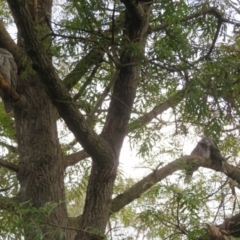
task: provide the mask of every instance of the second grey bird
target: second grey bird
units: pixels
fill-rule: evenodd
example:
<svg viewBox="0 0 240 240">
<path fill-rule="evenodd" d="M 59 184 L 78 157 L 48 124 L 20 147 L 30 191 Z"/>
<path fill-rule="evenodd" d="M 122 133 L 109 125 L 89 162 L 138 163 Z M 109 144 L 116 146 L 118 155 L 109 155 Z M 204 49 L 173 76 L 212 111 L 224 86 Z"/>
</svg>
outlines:
<svg viewBox="0 0 240 240">
<path fill-rule="evenodd" d="M 8 51 L 6 49 L 0 48 L 0 71 L 4 78 L 12 88 L 16 89 L 17 81 L 17 66 L 14 59 L 13 55 Z M 12 100 L 10 96 L 1 89 L 0 90 L 0 95 L 3 101 L 5 109 L 6 112 L 9 113 L 12 111 Z"/>
<path fill-rule="evenodd" d="M 212 140 L 210 138 L 204 137 L 197 143 L 197 145 L 193 150 L 190 155 L 196 156 L 200 156 L 206 158 L 210 158 L 210 148 L 212 144 Z M 200 167 L 196 166 L 190 166 L 186 171 L 185 183 L 189 182 L 192 178 L 193 173 Z"/>
</svg>

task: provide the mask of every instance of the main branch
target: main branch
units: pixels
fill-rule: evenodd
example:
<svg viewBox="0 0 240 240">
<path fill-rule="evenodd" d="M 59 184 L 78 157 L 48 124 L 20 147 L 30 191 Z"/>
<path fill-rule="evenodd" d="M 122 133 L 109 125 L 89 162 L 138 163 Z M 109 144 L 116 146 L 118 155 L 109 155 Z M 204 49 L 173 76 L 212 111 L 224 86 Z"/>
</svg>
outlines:
<svg viewBox="0 0 240 240">
<path fill-rule="evenodd" d="M 60 115 L 64 120 L 71 131 L 72 131 L 76 138 L 84 148 L 89 155 L 101 161 L 107 161 L 113 154 L 109 146 L 104 139 L 98 136 L 88 125 L 84 118 L 80 113 L 75 103 L 68 92 L 66 88 L 59 78 L 43 46 L 38 38 L 38 35 L 29 11 L 26 0 L 8 0 L 8 3 L 12 11 L 17 18 L 18 28 L 22 29 L 22 35 L 25 41 L 26 51 L 31 58 L 33 63 L 33 67 L 39 74 L 49 96 L 55 105 Z"/>
<path fill-rule="evenodd" d="M 223 170 L 221 167 L 217 166 L 211 161 L 208 160 L 201 157 L 191 156 L 185 156 L 175 160 L 168 164 L 162 168 L 154 171 L 135 184 L 123 193 L 114 198 L 112 202 L 111 209 L 111 213 L 117 212 L 133 201 L 141 196 L 145 192 L 151 188 L 154 185 L 172 174 L 177 171 L 183 169 L 183 167 L 192 162 L 197 166 L 199 166 L 223 172 Z M 225 174 L 239 183 L 240 183 L 240 170 L 236 168 L 236 167 L 225 162 L 224 167 L 225 165 L 226 172 Z"/>
</svg>

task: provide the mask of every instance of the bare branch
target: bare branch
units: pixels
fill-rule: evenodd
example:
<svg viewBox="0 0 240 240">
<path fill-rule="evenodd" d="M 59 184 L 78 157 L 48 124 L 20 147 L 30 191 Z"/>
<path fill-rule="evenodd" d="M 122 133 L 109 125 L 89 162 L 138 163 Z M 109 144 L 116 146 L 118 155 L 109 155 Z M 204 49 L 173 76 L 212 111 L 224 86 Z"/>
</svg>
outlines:
<svg viewBox="0 0 240 240">
<path fill-rule="evenodd" d="M 136 120 L 129 124 L 128 129 L 129 132 L 131 132 L 136 129 L 141 127 L 148 123 L 162 113 L 168 109 L 177 105 L 184 97 L 185 89 L 184 90 L 180 90 L 174 95 L 165 101 L 156 106 L 149 112 L 142 116 Z"/>
<path fill-rule="evenodd" d="M 7 191 L 11 189 L 14 185 L 14 184 L 6 188 L 1 188 L 0 191 L 1 192 Z"/>
<path fill-rule="evenodd" d="M 17 152 L 17 147 L 11 146 L 13 145 L 8 144 L 5 142 L 0 141 L 0 146 L 6 147 L 9 151 L 14 152 L 14 153 Z"/>
<path fill-rule="evenodd" d="M 92 66 L 100 64 L 102 60 L 104 53 L 104 51 L 101 51 L 98 47 L 94 48 L 78 62 L 74 69 L 67 75 L 63 81 L 65 85 L 68 89 L 71 89 L 81 78 L 89 69 Z"/>
<path fill-rule="evenodd" d="M 112 88 L 119 74 L 119 70 L 116 70 L 113 75 L 109 83 L 106 87 L 101 95 L 97 101 L 95 105 L 91 110 L 91 111 L 88 116 L 87 120 L 88 120 L 94 117 L 94 115 L 98 109 L 102 104 L 107 95 Z"/>
<path fill-rule="evenodd" d="M 211 45 L 209 49 L 209 50 L 206 55 L 199 58 L 198 61 L 200 61 L 204 59 L 208 59 L 212 52 L 216 43 L 217 39 L 219 35 L 222 24 L 222 19 L 220 18 L 218 18 L 218 24 L 217 29 L 215 34 Z"/>
<path fill-rule="evenodd" d="M 69 89 L 71 89 L 87 71 L 93 66 L 98 66 L 102 62 L 104 54 L 105 53 L 103 49 L 107 50 L 111 44 L 111 40 L 112 34 L 113 31 L 117 31 L 119 32 L 123 24 L 123 17 L 124 13 L 120 14 L 115 21 L 115 26 L 111 26 L 110 29 L 100 35 L 105 36 L 109 36 L 109 42 L 107 39 L 104 43 L 100 43 L 102 44 L 96 46 L 92 49 L 83 57 L 81 59 L 77 64 L 73 70 L 67 75 L 63 81 L 64 81 L 65 86 Z"/>
<path fill-rule="evenodd" d="M 66 167 L 72 166 L 81 161 L 82 160 L 87 159 L 85 158 L 90 157 L 89 154 L 86 153 L 86 151 L 82 150 L 78 152 L 67 156 L 64 158 Z"/>
<path fill-rule="evenodd" d="M 194 165 L 204 167 L 217 171 L 224 172 L 222 166 L 218 166 L 213 163 L 215 162 L 210 161 L 201 157 L 194 156 L 185 156 L 175 160 L 158 170 L 154 171 L 135 184 L 123 193 L 119 195 L 113 199 L 110 212 L 113 213 L 118 211 L 133 201 L 138 198 L 145 192 L 151 188 L 151 187 L 165 178 L 170 175 L 179 170 L 184 169 L 182 167 L 194 162 Z M 229 164 L 225 163 L 226 175 L 230 177 L 239 183 L 240 183 L 240 170 L 233 166 Z"/>
<path fill-rule="evenodd" d="M 18 172 L 18 166 L 5 160 L 1 159 L 0 160 L 0 166 L 4 167 L 15 172 Z"/>
<path fill-rule="evenodd" d="M 99 68 L 99 65 L 96 65 L 93 69 L 91 73 L 85 80 L 85 81 L 80 88 L 78 92 L 73 98 L 75 100 L 76 100 L 82 96 L 82 95 L 85 91 L 87 87 L 88 86 L 90 85 L 96 73 Z M 82 99 L 81 101 L 83 101 Z"/>
<path fill-rule="evenodd" d="M 222 12 L 215 7 L 211 7 L 207 8 L 204 8 L 197 12 L 185 17 L 178 22 L 181 23 L 186 22 L 188 21 L 208 14 L 211 15 L 215 16 L 216 18 L 222 22 L 234 24 L 236 24 L 235 22 L 229 19 L 225 18 Z M 163 24 L 150 28 L 149 33 L 156 32 L 167 28 L 168 26 L 169 28 L 169 23 L 163 23 Z"/>
</svg>

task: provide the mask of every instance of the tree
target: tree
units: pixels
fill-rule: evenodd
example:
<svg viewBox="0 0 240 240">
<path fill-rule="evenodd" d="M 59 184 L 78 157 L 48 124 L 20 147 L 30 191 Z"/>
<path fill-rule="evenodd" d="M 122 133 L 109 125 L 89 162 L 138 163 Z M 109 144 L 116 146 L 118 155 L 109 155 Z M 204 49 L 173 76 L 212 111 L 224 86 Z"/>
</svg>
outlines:
<svg viewBox="0 0 240 240">
<path fill-rule="evenodd" d="M 229 189 L 233 191 L 240 183 L 240 172 L 234 163 L 240 150 L 238 145 L 239 113 L 239 81 L 238 22 L 231 17 L 239 13 L 239 2 L 223 1 L 138 1 L 134 0 L 110 1 L 94 1 L 9 0 L 0 2 L 3 19 L 0 23 L 0 46 L 13 54 L 18 67 L 18 86 L 16 90 L 12 89 L 0 74 L 0 86 L 14 101 L 14 116 L 1 113 L 1 144 L 5 150 L 5 159 L 1 159 L 1 192 L 0 201 L 2 229 L 0 233 L 3 237 L 33 239 L 102 239 L 111 233 L 117 235 L 110 223 L 116 226 L 130 225 L 133 234 L 142 237 L 147 233 L 146 238 L 191 239 L 225 239 L 229 236 L 240 237 L 239 218 L 239 207 L 226 201 Z M 179 185 L 188 166 L 192 164 L 224 173 L 222 168 L 209 159 L 194 156 L 180 156 L 178 144 L 184 137 L 192 135 L 206 135 L 212 137 L 225 155 L 230 154 L 232 162 L 225 162 L 226 176 L 214 174 L 210 182 L 204 182 L 202 178 L 195 179 L 189 186 Z M 124 179 L 118 174 L 119 158 L 124 140 L 127 136 L 139 155 L 145 161 L 152 158 L 156 161 L 148 163 L 155 166 L 153 171 L 138 181 Z M 74 166 L 77 187 L 69 190 L 63 182 L 68 166 Z M 59 139 L 57 128 L 62 123 L 64 134 L 67 128 L 75 137 L 70 143 L 69 138 Z M 12 20 L 18 29 L 17 44 L 11 37 L 6 29 Z M 77 211 L 83 210 L 79 216 L 70 217 L 66 209 Z M 213 200 L 219 207 L 218 212 L 208 203 Z M 174 175 L 171 180 L 163 180 L 177 172 L 181 175 Z M 83 150 L 75 152 L 77 142 Z M 166 139 L 170 139 L 172 146 L 167 148 Z M 219 224 L 202 225 L 212 220 Z M 229 30 L 232 26 L 234 31 L 229 38 Z M 74 190 L 76 194 L 74 200 L 70 196 Z M 126 223 L 134 217 L 133 224 Z M 169 119 L 163 117 L 166 111 Z M 164 155 L 164 162 L 158 159 Z M 86 159 L 91 159 L 90 167 Z M 228 218 L 223 213 L 230 214 Z"/>
</svg>

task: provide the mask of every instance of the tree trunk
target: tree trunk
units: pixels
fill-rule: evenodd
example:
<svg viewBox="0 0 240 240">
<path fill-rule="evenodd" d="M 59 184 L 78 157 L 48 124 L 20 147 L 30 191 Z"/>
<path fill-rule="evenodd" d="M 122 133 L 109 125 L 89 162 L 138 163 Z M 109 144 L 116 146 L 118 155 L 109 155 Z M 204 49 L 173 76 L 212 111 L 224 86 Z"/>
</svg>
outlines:
<svg viewBox="0 0 240 240">
<path fill-rule="evenodd" d="M 64 178 L 65 165 L 63 159 L 57 133 L 56 121 L 58 116 L 56 109 L 47 95 L 44 87 L 41 81 L 41 77 L 36 74 L 28 74 L 27 79 L 19 80 L 17 91 L 27 97 L 28 109 L 21 109 L 16 107 L 14 113 L 16 125 L 17 137 L 19 152 L 19 170 L 17 175 L 20 185 L 20 191 L 18 197 L 21 202 L 29 201 L 28 207 L 40 208 L 44 206 L 48 203 L 54 203 L 57 205 L 47 218 L 46 215 L 39 219 L 39 215 L 34 215 L 24 216 L 26 219 L 26 223 L 24 226 L 26 240 L 39 239 L 71 239 L 71 232 L 60 228 L 57 226 L 68 226 L 67 211 L 65 201 Z M 41 1 L 29 0 L 28 2 L 31 15 L 35 24 L 39 24 L 43 27 L 46 23 L 46 13 L 51 13 L 52 1 L 48 0 Z M 19 28 L 18 35 L 19 39 L 18 44 L 23 47 L 26 43 L 22 40 L 21 31 Z M 46 34 L 46 29 L 43 28 L 42 35 Z M 47 14 L 47 17 L 50 18 L 51 14 Z M 32 224 L 32 220 L 37 222 Z"/>
<path fill-rule="evenodd" d="M 128 39 L 129 42 L 123 41 L 120 59 L 122 66 L 120 70 L 118 78 L 116 80 L 113 90 L 113 94 L 105 124 L 101 135 L 109 144 L 112 148 L 114 155 L 111 159 L 103 163 L 97 159 L 93 159 L 92 169 L 89 182 L 88 187 L 84 210 L 80 226 L 84 231 L 78 231 L 75 240 L 88 240 L 103 239 L 106 226 L 109 219 L 109 213 L 113 188 L 118 166 L 120 153 L 124 139 L 127 133 L 127 129 L 138 84 L 139 73 L 146 39 L 146 34 L 148 27 L 148 21 L 150 6 L 146 4 L 142 9 L 141 21 L 135 21 L 126 11 L 125 30 L 123 33 L 123 39 Z M 134 51 L 137 47 L 138 51 Z M 95 233 L 91 235 L 89 232 Z"/>
<path fill-rule="evenodd" d="M 15 115 L 19 154 L 19 171 L 17 176 L 20 184 L 20 189 L 19 198 L 22 202 L 30 200 L 30 204 L 34 207 L 38 208 L 43 206 L 47 203 L 57 203 L 57 206 L 47 219 L 42 219 L 43 223 L 46 221 L 61 226 L 67 226 L 67 212 L 65 203 L 64 182 L 64 164 L 60 146 L 58 139 L 56 125 L 56 111 L 39 80 L 36 75 L 30 77 L 22 82 L 19 87 L 24 89 L 24 94 L 29 97 L 27 100 L 30 104 L 30 108 L 26 110 L 15 109 Z M 43 226 L 41 230 L 43 235 L 47 236 L 43 239 L 60 239 L 58 229 L 51 227 L 48 224 L 48 227 Z M 33 226 L 26 231 L 26 239 L 32 239 L 37 236 Z"/>
<path fill-rule="evenodd" d="M 14 1 L 8 0 L 12 10 L 15 14 L 17 22 L 22 34 L 26 51 L 31 59 L 33 67 L 37 71 L 39 78 L 35 76 L 29 76 L 27 81 L 24 80 L 20 89 L 23 89 L 30 106 L 25 112 L 16 108 L 17 136 L 19 140 L 20 158 L 20 163 L 18 177 L 21 187 L 19 196 L 22 201 L 31 200 L 32 205 L 38 208 L 49 202 L 55 202 L 59 204 L 47 220 L 53 224 L 40 228 L 45 239 L 61 239 L 61 231 L 55 231 L 54 225 L 67 226 L 67 214 L 65 205 L 63 176 L 64 170 L 64 165 L 59 143 L 57 139 L 56 122 L 56 116 L 52 101 L 69 128 L 86 151 L 92 158 L 92 167 L 88 185 L 84 209 L 79 225 L 79 229 L 75 238 L 77 240 L 102 239 L 109 219 L 109 213 L 114 183 L 116 176 L 120 152 L 126 134 L 139 79 L 139 74 L 143 57 L 143 50 L 145 45 L 149 23 L 150 3 L 138 3 L 134 0 L 128 1 L 122 1 L 126 7 L 125 23 L 121 47 L 119 73 L 115 83 L 109 109 L 104 127 L 100 137 L 90 128 L 72 100 L 69 94 L 55 72 L 48 57 L 43 44 L 34 28 L 34 24 L 40 17 L 32 17 L 32 22 L 29 10 L 24 8 L 25 0 Z M 27 239 L 33 239 L 33 233 L 26 229 Z M 70 239 L 70 234 L 67 230 L 65 239 Z M 33 9 L 32 16 L 37 12 Z M 50 12 L 48 8 L 45 12 Z"/>
</svg>

